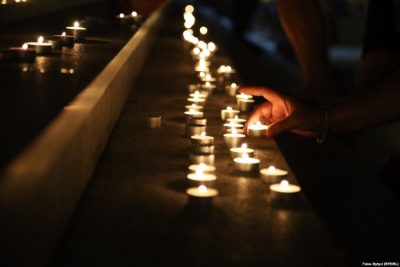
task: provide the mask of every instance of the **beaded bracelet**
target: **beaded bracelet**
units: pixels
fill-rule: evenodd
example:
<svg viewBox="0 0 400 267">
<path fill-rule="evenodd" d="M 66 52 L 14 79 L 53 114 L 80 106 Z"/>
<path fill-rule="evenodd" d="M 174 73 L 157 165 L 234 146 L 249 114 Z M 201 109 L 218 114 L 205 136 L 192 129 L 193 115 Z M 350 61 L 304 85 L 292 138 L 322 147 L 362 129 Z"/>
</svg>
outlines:
<svg viewBox="0 0 400 267">
<path fill-rule="evenodd" d="M 330 128 L 330 115 L 329 108 L 328 106 L 324 106 L 325 121 L 325 125 L 324 130 L 321 137 L 316 136 L 316 141 L 321 144 L 327 139 L 329 134 Z"/>
</svg>

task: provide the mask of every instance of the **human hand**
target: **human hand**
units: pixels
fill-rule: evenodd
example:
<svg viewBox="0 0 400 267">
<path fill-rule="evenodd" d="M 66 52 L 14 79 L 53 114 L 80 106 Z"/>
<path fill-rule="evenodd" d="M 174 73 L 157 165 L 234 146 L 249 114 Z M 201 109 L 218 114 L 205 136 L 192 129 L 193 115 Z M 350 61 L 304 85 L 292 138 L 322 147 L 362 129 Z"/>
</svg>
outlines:
<svg viewBox="0 0 400 267">
<path fill-rule="evenodd" d="M 241 87 L 238 92 L 256 96 L 262 96 L 269 101 L 267 101 L 257 106 L 250 115 L 244 128 L 244 132 L 247 133 L 247 129 L 249 125 L 252 125 L 259 121 L 269 126 L 265 133 L 268 138 L 284 132 L 291 131 L 297 134 L 308 136 L 315 136 L 323 132 L 324 122 L 324 115 L 323 111 L 315 107 L 306 105 L 291 98 L 283 95 L 273 90 L 262 87 Z"/>
</svg>

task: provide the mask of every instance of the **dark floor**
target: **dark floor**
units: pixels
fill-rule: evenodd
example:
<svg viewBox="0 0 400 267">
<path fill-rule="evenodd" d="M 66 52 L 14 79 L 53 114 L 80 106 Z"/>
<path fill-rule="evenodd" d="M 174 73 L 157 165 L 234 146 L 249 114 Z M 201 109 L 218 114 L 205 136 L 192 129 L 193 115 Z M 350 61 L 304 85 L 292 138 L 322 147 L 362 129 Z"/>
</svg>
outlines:
<svg viewBox="0 0 400 267">
<path fill-rule="evenodd" d="M 399 261 L 399 201 L 376 179 L 369 176 L 360 166 L 357 158 L 340 139 L 333 137 L 322 147 L 316 141 L 286 133 L 275 140 L 261 139 L 249 139 L 249 146 L 256 148 L 256 157 L 262 159 L 262 167 L 271 164 L 291 169 L 290 181 L 301 184 L 303 192 L 300 202 L 282 205 L 272 202 L 266 185 L 260 182 L 259 177 L 235 173 L 222 139 L 222 127 L 218 112 L 227 105 L 233 103 L 232 99 L 220 93 L 213 94 L 206 104 L 205 113 L 208 120 L 207 133 L 216 138 L 217 189 L 220 193 L 212 206 L 196 206 L 189 204 L 185 194 L 189 149 L 189 140 L 182 137 L 184 126 L 183 108 L 186 103 L 187 85 L 198 81 L 193 70 L 194 63 L 190 57 L 188 48 L 181 39 L 182 27 L 182 5 L 172 10 L 130 96 L 95 172 L 79 204 L 51 265 L 56 266 L 114 266 L 130 264 L 141 266 L 173 265 L 178 266 L 344 266 L 358 266 L 367 261 Z M 216 43 L 222 47 L 215 59 L 214 66 L 232 63 L 239 71 L 238 81 L 247 84 L 253 83 L 286 87 L 299 81 L 297 76 L 285 75 L 285 64 L 274 61 L 276 57 L 249 48 L 242 41 L 230 37 Z M 154 112 L 162 116 L 162 127 L 158 129 L 144 129 L 140 121 Z M 218 24 L 210 27 L 210 31 L 218 31 Z M 268 64 L 269 68 L 259 69 Z"/>
</svg>

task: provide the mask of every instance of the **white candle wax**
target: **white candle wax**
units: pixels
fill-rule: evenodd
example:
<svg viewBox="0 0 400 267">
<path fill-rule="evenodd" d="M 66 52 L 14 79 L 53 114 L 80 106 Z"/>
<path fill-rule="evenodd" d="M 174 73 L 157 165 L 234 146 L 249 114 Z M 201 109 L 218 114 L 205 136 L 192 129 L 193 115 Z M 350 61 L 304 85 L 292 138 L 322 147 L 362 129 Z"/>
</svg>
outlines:
<svg viewBox="0 0 400 267">
<path fill-rule="evenodd" d="M 202 111 L 204 107 L 199 105 L 193 104 L 189 105 L 186 105 L 185 107 L 186 111 L 191 111 L 189 110 L 198 111 Z"/>
<path fill-rule="evenodd" d="M 256 137 L 260 137 L 264 136 L 264 132 L 268 129 L 268 126 L 266 125 L 262 125 L 261 122 L 258 121 L 255 125 L 249 125 L 247 131 L 248 136 Z"/>
<path fill-rule="evenodd" d="M 37 42 L 28 42 L 28 47 L 30 47 L 35 49 L 37 54 L 47 54 L 51 53 L 52 48 L 52 44 L 47 42 L 42 41 L 44 40 L 42 36 L 40 36 Z"/>
<path fill-rule="evenodd" d="M 225 121 L 229 118 L 233 118 L 238 115 L 240 111 L 239 110 L 235 110 L 230 107 L 226 107 L 228 108 L 221 110 L 221 118 L 224 122 Z"/>
<path fill-rule="evenodd" d="M 204 75 L 206 76 L 199 78 L 204 82 L 215 82 L 216 80 L 217 79 L 213 77 L 209 74 Z"/>
<path fill-rule="evenodd" d="M 191 97 L 193 98 L 188 98 L 187 101 L 192 104 L 200 105 L 204 105 L 205 101 L 205 99 L 204 98 L 196 97 Z"/>
<path fill-rule="evenodd" d="M 215 172 L 216 168 L 216 167 L 212 165 L 209 165 L 202 163 L 198 164 L 193 164 L 188 167 L 188 169 L 195 172 L 196 171 L 199 169 L 200 169 L 205 173 L 211 173 Z"/>
<path fill-rule="evenodd" d="M 230 154 L 231 158 L 242 158 L 243 156 L 243 154 L 247 154 L 249 157 L 253 157 L 254 151 L 254 149 L 248 148 L 246 143 L 245 143 L 240 146 L 242 147 L 238 147 L 230 148 Z"/>
<path fill-rule="evenodd" d="M 190 110 L 183 113 L 187 116 L 185 117 L 201 117 L 199 118 L 203 117 L 203 112 L 200 111 Z"/>
<path fill-rule="evenodd" d="M 248 95 L 241 93 L 242 94 L 238 94 L 237 93 L 236 98 L 237 105 L 239 105 L 239 100 L 246 99 L 252 99 L 253 97 L 252 95 Z"/>
<path fill-rule="evenodd" d="M 196 172 L 188 174 L 187 177 L 188 179 L 201 182 L 206 181 L 212 181 L 216 180 L 216 175 L 208 173 L 204 173 L 203 171 L 199 169 L 200 170 L 196 170 Z"/>
<path fill-rule="evenodd" d="M 288 171 L 276 168 L 273 166 L 268 167 L 270 168 L 261 169 L 260 172 L 262 181 L 266 183 L 275 183 L 279 182 L 285 178 L 287 176 L 288 172 Z"/>
<path fill-rule="evenodd" d="M 236 170 L 241 171 L 250 172 L 259 171 L 259 166 L 260 160 L 255 158 L 250 158 L 247 154 L 243 154 L 242 157 L 236 158 L 234 158 L 235 168 Z"/>
<path fill-rule="evenodd" d="M 214 141 L 214 137 L 210 136 L 207 136 L 205 132 L 200 133 L 202 134 L 196 135 L 191 136 L 191 144 L 194 145 L 212 145 Z"/>
<path fill-rule="evenodd" d="M 210 198 L 218 195 L 218 191 L 216 189 L 210 188 L 205 187 L 207 186 L 202 185 L 198 187 L 188 188 L 186 192 L 190 196 L 201 198 Z"/>
<path fill-rule="evenodd" d="M 298 198 L 298 195 L 301 190 L 302 189 L 298 186 L 289 184 L 286 180 L 283 180 L 282 182 L 278 184 L 274 184 L 270 185 L 271 194 L 271 198 L 274 200 L 290 201 L 295 199 Z"/>
<path fill-rule="evenodd" d="M 225 128 L 225 131 L 229 131 L 228 130 L 233 128 L 237 129 L 241 129 L 245 126 L 242 124 L 236 123 L 231 121 L 231 122 L 223 124 Z"/>
<path fill-rule="evenodd" d="M 239 124 L 244 124 L 246 121 L 246 119 L 238 118 L 237 114 L 234 118 L 229 118 L 228 117 L 227 122 L 233 122 Z"/>
<path fill-rule="evenodd" d="M 198 98 L 206 100 L 204 99 L 209 95 L 203 94 L 205 93 L 201 93 L 198 91 L 193 92 L 195 93 L 191 93 L 189 94 L 190 98 Z"/>
</svg>

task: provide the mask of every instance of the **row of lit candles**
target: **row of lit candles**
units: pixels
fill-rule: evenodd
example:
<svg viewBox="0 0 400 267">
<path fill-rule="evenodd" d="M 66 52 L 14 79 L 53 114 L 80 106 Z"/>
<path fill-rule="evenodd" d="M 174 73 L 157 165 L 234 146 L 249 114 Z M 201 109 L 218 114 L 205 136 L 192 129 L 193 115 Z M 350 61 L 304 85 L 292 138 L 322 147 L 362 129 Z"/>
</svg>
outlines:
<svg viewBox="0 0 400 267">
<path fill-rule="evenodd" d="M 225 87 L 226 93 L 231 96 L 235 96 L 239 110 L 228 107 L 225 109 L 221 110 L 221 120 L 225 121 L 224 126 L 226 133 L 223 135 L 225 144 L 230 150 L 230 155 L 233 159 L 236 170 L 243 172 L 250 172 L 259 171 L 264 182 L 271 183 L 282 181 L 279 184 L 270 184 L 270 190 L 275 197 L 280 199 L 291 198 L 300 191 L 300 187 L 294 185 L 290 185 L 284 178 L 289 173 L 285 170 L 278 169 L 272 166 L 266 169 L 259 169 L 260 160 L 253 157 L 254 153 L 254 149 L 248 148 L 245 142 L 246 136 L 242 130 L 246 120 L 238 117 L 240 111 L 249 112 L 254 106 L 254 101 L 252 96 L 241 94 L 237 94 L 238 85 L 233 83 Z M 193 36 L 193 31 L 190 29 L 186 29 L 183 34 L 185 41 L 191 43 L 195 46 L 191 51 L 191 55 L 198 61 L 195 67 L 195 71 L 199 72 L 199 77 L 204 84 L 196 85 L 190 85 L 189 89 L 191 93 L 188 99 L 189 105 L 186 106 L 185 114 L 188 118 L 193 117 L 199 120 L 203 118 L 203 106 L 208 96 L 216 86 L 211 83 L 217 80 L 210 75 L 210 58 L 216 47 L 214 43 L 206 43 Z M 188 167 L 192 172 L 188 174 L 187 179 L 201 183 L 200 186 L 187 189 L 187 194 L 199 197 L 211 197 L 218 194 L 217 190 L 206 186 L 212 186 L 217 177 L 213 174 L 215 167 L 204 162 L 194 162 L 197 163 Z M 197 133 L 201 131 L 205 130 L 205 125 L 197 124 L 186 124 L 185 136 L 192 134 L 191 139 L 192 145 L 198 143 L 199 146 L 207 147 L 213 144 L 214 137 L 205 135 L 205 132 Z M 264 132 L 269 127 L 258 122 L 254 125 L 249 125 L 247 134 L 248 136 L 259 137 L 264 136 Z M 228 80 L 235 71 L 235 70 L 229 66 L 222 65 L 217 70 L 217 74 Z M 184 17 L 192 19 L 194 24 L 194 16 L 188 15 L 188 11 L 194 11 L 193 6 L 186 6 Z M 203 34 L 207 32 L 202 26 Z M 208 163 L 214 161 L 204 160 Z M 186 20 L 185 27 L 189 24 Z M 207 49 L 211 46 L 211 51 Z M 214 160 L 214 155 L 210 155 Z"/>
<path fill-rule="evenodd" d="M 37 41 L 28 42 L 23 44 L 22 47 L 11 47 L 9 50 L 12 58 L 18 58 L 16 59 L 31 61 L 35 59 L 36 55 L 45 55 L 49 54 L 54 50 L 59 50 L 63 47 L 67 47 L 72 48 L 76 42 L 83 42 L 86 40 L 87 32 L 87 28 L 80 26 L 79 22 L 75 21 L 73 26 L 66 27 L 66 30 L 72 33 L 69 35 L 64 32 L 59 35 L 54 35 L 52 39 L 45 40 L 42 36 L 38 37 Z M 120 14 L 116 17 L 121 21 L 121 25 L 130 22 L 138 24 L 142 22 L 143 16 L 138 14 L 134 11 L 129 15 Z"/>
</svg>

